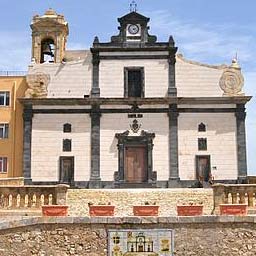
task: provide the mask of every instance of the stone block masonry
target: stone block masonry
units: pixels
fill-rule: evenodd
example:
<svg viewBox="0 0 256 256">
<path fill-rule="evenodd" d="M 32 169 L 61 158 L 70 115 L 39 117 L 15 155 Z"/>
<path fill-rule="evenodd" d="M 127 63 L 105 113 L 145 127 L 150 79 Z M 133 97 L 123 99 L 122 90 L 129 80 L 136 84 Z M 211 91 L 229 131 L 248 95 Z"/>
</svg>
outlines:
<svg viewBox="0 0 256 256">
<path fill-rule="evenodd" d="M 212 189 L 185 189 L 180 189 L 111 189 L 106 189 L 102 190 L 94 189 L 69 189 L 67 196 L 67 203 L 70 207 L 69 214 L 71 216 L 88 216 L 89 212 L 88 205 L 89 201 L 94 204 L 106 204 L 110 203 L 115 206 L 115 216 L 133 216 L 132 207 L 134 205 L 144 205 L 146 201 L 151 204 L 155 203 L 160 206 L 159 209 L 159 216 L 172 216 L 176 215 L 176 206 L 177 204 L 194 202 L 194 204 L 203 203 L 204 205 L 204 214 L 210 215 L 213 209 L 213 193 Z"/>
<path fill-rule="evenodd" d="M 0 222 L 0 256 L 9 256 L 13 255 L 20 256 L 40 255 L 41 256 L 65 256 L 70 255 L 85 256 L 107 256 L 107 241 L 108 229 L 173 229 L 175 233 L 174 238 L 174 250 L 176 256 L 189 256 L 193 255 L 200 256 L 235 256 L 239 255 L 252 256 L 256 255 L 256 247 L 255 243 L 256 229 L 256 216 L 237 217 L 227 216 L 202 216 L 200 217 L 144 217 L 146 218 L 132 217 L 93 218 L 85 217 L 27 218 L 14 219 L 10 220 L 5 219 Z"/>
</svg>

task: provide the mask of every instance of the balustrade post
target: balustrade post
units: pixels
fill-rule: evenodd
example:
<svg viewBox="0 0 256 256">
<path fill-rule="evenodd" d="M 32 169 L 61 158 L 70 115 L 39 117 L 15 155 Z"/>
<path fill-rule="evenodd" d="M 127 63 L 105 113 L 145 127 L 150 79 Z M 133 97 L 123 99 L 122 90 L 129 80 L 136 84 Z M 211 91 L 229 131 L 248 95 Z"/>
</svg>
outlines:
<svg viewBox="0 0 256 256">
<path fill-rule="evenodd" d="M 10 207 L 14 208 L 17 208 L 17 193 L 12 193 L 12 206 Z"/>
<path fill-rule="evenodd" d="M 9 194 L 6 194 L 5 192 L 4 197 L 4 208 L 8 208 L 9 206 Z"/>
<path fill-rule="evenodd" d="M 248 197 L 248 205 L 249 207 L 253 207 L 254 198 L 254 194 L 253 191 L 249 191 L 248 193 L 247 191 Z"/>
<path fill-rule="evenodd" d="M 219 205 L 223 203 L 225 199 L 225 192 L 224 194 L 225 186 L 222 184 L 216 184 L 212 186 L 213 188 L 213 193 L 214 207 L 213 212 L 214 214 L 218 214 L 219 212 Z"/>
<path fill-rule="evenodd" d="M 232 192 L 231 196 L 232 194 L 232 204 L 237 204 L 237 192 Z"/>
<path fill-rule="evenodd" d="M 66 204 L 67 190 L 69 187 L 70 186 L 66 185 L 61 184 L 59 185 L 55 188 L 55 197 L 53 194 L 53 201 L 54 199 L 56 200 L 56 204 L 59 205 L 64 205 Z"/>
<path fill-rule="evenodd" d="M 245 204 L 245 192 L 239 192 L 239 196 L 240 198 L 239 203 L 241 204 Z"/>
<path fill-rule="evenodd" d="M 36 194 L 36 199 L 35 206 L 36 208 L 40 208 L 41 206 L 41 195 L 38 191 Z"/>
<path fill-rule="evenodd" d="M 20 196 L 20 208 L 24 208 L 25 206 L 25 195 L 26 197 L 25 191 L 21 191 Z"/>
<path fill-rule="evenodd" d="M 28 200 L 27 204 L 27 208 L 32 208 L 33 204 L 33 193 L 30 194 L 29 190 L 27 193 L 27 200 Z"/>
<path fill-rule="evenodd" d="M 49 205 L 49 194 L 44 194 L 44 205 Z"/>
<path fill-rule="evenodd" d="M 228 201 L 229 197 L 229 192 L 227 191 L 225 192 L 224 193 L 225 197 L 224 195 L 224 203 L 227 204 L 229 203 L 229 199 Z"/>
</svg>

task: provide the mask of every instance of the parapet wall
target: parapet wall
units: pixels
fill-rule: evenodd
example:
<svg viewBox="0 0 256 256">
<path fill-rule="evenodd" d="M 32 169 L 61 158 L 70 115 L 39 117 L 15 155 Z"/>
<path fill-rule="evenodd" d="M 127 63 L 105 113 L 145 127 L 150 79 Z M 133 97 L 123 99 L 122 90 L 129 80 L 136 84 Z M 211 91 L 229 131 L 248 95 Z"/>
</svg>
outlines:
<svg viewBox="0 0 256 256">
<path fill-rule="evenodd" d="M 70 205 L 69 212 L 69 216 L 88 216 L 89 211 L 88 207 L 88 203 L 98 204 L 101 203 L 106 204 L 111 203 L 111 205 L 115 205 L 115 216 L 133 216 L 132 207 L 134 205 L 144 205 L 146 201 L 151 204 L 155 203 L 160 206 L 159 209 L 159 216 L 171 216 L 176 215 L 176 205 L 178 204 L 194 202 L 194 204 L 203 203 L 204 205 L 204 215 L 210 215 L 213 209 L 213 193 L 212 189 L 190 189 L 179 188 L 175 189 L 68 189 L 67 200 L 67 205 Z"/>
<path fill-rule="evenodd" d="M 107 256 L 107 241 L 108 229 L 174 229 L 174 250 L 176 256 L 186 256 L 190 255 L 205 256 L 216 256 L 223 255 L 227 256 L 246 255 L 256 255 L 256 247 L 255 243 L 256 231 L 256 217 L 252 216 L 239 217 L 227 216 L 202 216 L 200 217 L 149 217 L 145 218 L 133 217 L 90 218 L 88 217 L 31 218 L 22 218 L 10 221 L 0 222 L 0 256 L 6 256 L 15 255 L 19 256 L 38 255 L 67 256 L 65 255 Z"/>
</svg>

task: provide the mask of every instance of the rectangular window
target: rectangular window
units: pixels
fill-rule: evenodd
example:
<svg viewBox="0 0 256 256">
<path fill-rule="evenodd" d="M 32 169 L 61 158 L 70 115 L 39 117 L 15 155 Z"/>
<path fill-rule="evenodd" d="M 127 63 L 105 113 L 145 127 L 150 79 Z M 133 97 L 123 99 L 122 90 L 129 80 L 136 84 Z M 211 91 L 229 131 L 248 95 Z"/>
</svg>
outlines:
<svg viewBox="0 0 256 256">
<path fill-rule="evenodd" d="M 9 124 L 6 124 L 0 123 L 0 139 L 4 139 L 8 138 L 9 132 Z"/>
<path fill-rule="evenodd" d="M 72 148 L 72 140 L 70 139 L 63 139 L 63 152 L 71 152 Z"/>
<path fill-rule="evenodd" d="M 201 150 L 207 150 L 207 138 L 198 138 L 198 148 L 199 152 Z"/>
<path fill-rule="evenodd" d="M 144 68 L 142 67 L 125 67 L 124 70 L 124 83 L 125 81 L 124 88 L 124 97 L 144 97 Z"/>
<path fill-rule="evenodd" d="M 0 157 L 0 173 L 4 173 L 7 172 L 7 157 Z"/>
<path fill-rule="evenodd" d="M 9 106 L 10 102 L 10 93 L 8 92 L 0 92 L 0 106 Z"/>
</svg>

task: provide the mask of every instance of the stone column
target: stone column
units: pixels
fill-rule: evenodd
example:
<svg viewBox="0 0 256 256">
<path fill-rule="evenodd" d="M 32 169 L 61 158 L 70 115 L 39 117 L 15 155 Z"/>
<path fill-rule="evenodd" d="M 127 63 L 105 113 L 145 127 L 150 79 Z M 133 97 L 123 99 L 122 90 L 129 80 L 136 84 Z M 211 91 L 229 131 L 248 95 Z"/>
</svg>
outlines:
<svg viewBox="0 0 256 256">
<path fill-rule="evenodd" d="M 99 56 L 99 52 L 95 51 L 92 51 L 92 62 L 93 66 L 92 75 L 93 82 L 92 84 L 91 97 L 100 97 L 99 79 L 99 65 L 100 61 Z"/>
<path fill-rule="evenodd" d="M 168 187 L 175 187 L 179 186 L 179 179 L 178 158 L 178 113 L 177 104 L 171 104 L 169 107 L 169 114 L 168 112 L 169 118 L 169 178 Z"/>
<path fill-rule="evenodd" d="M 91 171 L 90 175 L 89 188 L 100 188 L 101 184 L 100 171 L 100 119 L 101 115 L 99 106 L 97 105 L 92 105 L 91 114 Z"/>
<path fill-rule="evenodd" d="M 169 71 L 168 75 L 169 79 L 168 86 L 168 96 L 177 96 L 177 91 L 175 79 L 175 67 L 176 59 L 175 55 L 177 51 L 177 47 L 175 47 L 175 43 L 172 36 L 170 36 L 169 41 L 169 56 L 168 60 L 169 66 Z"/>
<path fill-rule="evenodd" d="M 241 182 L 245 181 L 245 180 L 247 176 L 247 166 L 246 147 L 246 139 L 245 122 L 246 114 L 244 104 L 237 104 L 237 106 L 235 114 L 236 118 L 237 134 L 236 138 L 237 140 L 237 153 L 238 173 L 238 180 Z"/>
<path fill-rule="evenodd" d="M 30 184 L 32 184 L 31 173 L 31 144 L 32 126 L 32 122 L 33 114 L 32 105 L 26 105 L 24 106 L 23 115 L 23 169 L 24 183 L 25 185 Z"/>
<path fill-rule="evenodd" d="M 177 96 L 177 91 L 175 79 L 175 66 L 176 60 L 174 55 L 173 55 L 171 56 L 170 56 L 168 60 L 169 68 L 168 73 L 169 71 L 168 76 L 168 81 L 169 79 L 168 86 L 168 96 Z"/>
</svg>

